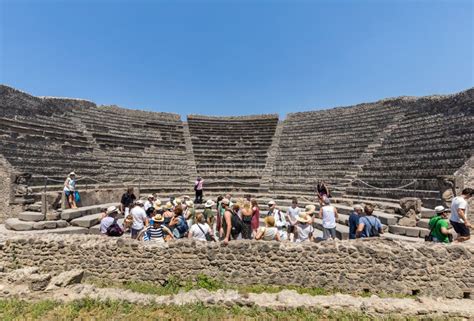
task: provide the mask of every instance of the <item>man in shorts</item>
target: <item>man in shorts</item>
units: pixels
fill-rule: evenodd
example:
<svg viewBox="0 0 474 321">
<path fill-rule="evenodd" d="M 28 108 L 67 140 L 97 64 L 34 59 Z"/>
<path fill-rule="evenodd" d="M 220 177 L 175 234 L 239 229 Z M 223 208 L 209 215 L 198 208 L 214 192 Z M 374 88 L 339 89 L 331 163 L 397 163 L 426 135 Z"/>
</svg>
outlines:
<svg viewBox="0 0 474 321">
<path fill-rule="evenodd" d="M 465 188 L 462 192 L 460 196 L 455 197 L 452 201 L 451 206 L 451 211 L 450 222 L 457 234 L 458 235 L 456 239 L 457 242 L 462 242 L 466 241 L 470 239 L 470 229 L 472 225 L 468 220 L 468 201 L 472 196 L 474 192 L 473 188 Z"/>
</svg>

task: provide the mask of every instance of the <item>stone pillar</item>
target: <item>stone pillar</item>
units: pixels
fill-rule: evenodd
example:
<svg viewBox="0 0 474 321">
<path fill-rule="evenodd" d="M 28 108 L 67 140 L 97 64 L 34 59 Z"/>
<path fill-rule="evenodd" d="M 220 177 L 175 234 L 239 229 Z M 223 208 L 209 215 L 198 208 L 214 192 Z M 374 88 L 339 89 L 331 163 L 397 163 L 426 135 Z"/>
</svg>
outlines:
<svg viewBox="0 0 474 321">
<path fill-rule="evenodd" d="M 66 196 L 64 192 L 61 192 L 61 208 L 62 210 L 66 209 L 66 202 L 67 204 Z"/>
<path fill-rule="evenodd" d="M 41 203 L 42 201 L 41 209 L 41 213 L 46 217 L 48 205 L 47 200 L 46 193 L 43 193 L 41 196 Z"/>
</svg>

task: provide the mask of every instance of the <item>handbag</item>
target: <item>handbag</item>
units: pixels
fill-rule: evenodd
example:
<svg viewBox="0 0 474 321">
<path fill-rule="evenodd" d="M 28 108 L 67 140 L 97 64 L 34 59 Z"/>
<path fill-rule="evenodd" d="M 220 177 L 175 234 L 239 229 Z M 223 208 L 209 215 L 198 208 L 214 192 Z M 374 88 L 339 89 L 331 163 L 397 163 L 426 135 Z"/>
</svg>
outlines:
<svg viewBox="0 0 474 321">
<path fill-rule="evenodd" d="M 433 242 L 433 237 L 432 233 L 434 229 L 435 229 L 437 225 L 440 220 L 439 218 L 431 229 L 430 228 L 430 233 L 426 236 L 425 237 L 425 241 L 429 242 Z"/>
<path fill-rule="evenodd" d="M 202 232 L 205 235 L 206 241 L 214 241 L 213 237 L 211 236 L 209 232 L 205 233 L 204 231 L 198 223 L 196 223 L 198 227 Z"/>
</svg>

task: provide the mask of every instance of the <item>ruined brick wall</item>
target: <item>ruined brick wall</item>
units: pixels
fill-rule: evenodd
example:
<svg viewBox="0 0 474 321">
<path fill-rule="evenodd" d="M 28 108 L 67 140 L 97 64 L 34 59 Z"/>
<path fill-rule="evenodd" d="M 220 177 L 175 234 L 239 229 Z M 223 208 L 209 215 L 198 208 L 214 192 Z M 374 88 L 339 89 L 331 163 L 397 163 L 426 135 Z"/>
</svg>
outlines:
<svg viewBox="0 0 474 321">
<path fill-rule="evenodd" d="M 172 275 L 187 279 L 201 273 L 228 283 L 294 285 L 309 287 L 321 287 L 361 293 L 366 289 L 375 292 L 410 294 L 414 291 L 420 294 L 448 297 L 460 297 L 474 290 L 474 245 L 449 245 L 397 242 L 386 240 L 363 240 L 298 244 L 260 241 L 233 241 L 226 247 L 218 243 L 201 243 L 188 240 L 176 241 L 165 244 L 145 244 L 130 240 L 84 235 L 49 235 L 33 237 L 19 236 L 4 240 L 0 243 L 0 263 L 7 271 L 14 268 L 37 265 L 42 271 L 54 273 L 77 268 L 84 269 L 88 275 L 116 281 L 131 280 L 158 281 L 166 279 Z"/>
</svg>

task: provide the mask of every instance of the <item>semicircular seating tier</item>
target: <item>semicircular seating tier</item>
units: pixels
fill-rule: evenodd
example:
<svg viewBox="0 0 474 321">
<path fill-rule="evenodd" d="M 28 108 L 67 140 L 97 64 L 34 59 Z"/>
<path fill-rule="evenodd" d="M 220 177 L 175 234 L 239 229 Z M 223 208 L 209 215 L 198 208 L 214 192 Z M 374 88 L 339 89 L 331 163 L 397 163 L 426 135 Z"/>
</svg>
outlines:
<svg viewBox="0 0 474 321">
<path fill-rule="evenodd" d="M 222 192 L 228 191 L 259 192 L 260 182 L 267 163 L 268 152 L 272 144 L 278 122 L 278 115 L 270 115 L 247 116 L 241 117 L 214 117 L 194 115 L 189 115 L 187 119 L 192 143 L 197 173 L 206 179 L 206 188 Z"/>
<path fill-rule="evenodd" d="M 135 181 L 162 187 L 171 184 L 176 187 L 180 181 L 190 182 L 184 135 L 183 125 L 178 114 L 150 112 L 120 108 L 115 106 L 97 106 L 93 103 L 81 100 L 71 99 L 43 98 L 35 97 L 5 86 L 0 86 L 0 138 L 1 154 L 17 172 L 29 173 L 33 175 L 32 184 L 44 184 L 44 175 L 56 180 L 55 184 L 61 184 L 68 172 L 75 171 L 81 176 L 87 176 L 102 182 L 118 182 Z"/>
<path fill-rule="evenodd" d="M 67 173 L 74 169 L 80 176 L 87 176 L 103 182 L 126 182 L 132 180 L 143 183 L 141 192 L 192 193 L 192 183 L 196 175 L 204 176 L 207 196 L 229 191 L 258 194 L 275 198 L 286 198 L 294 196 L 314 196 L 316 182 L 323 179 L 330 185 L 333 196 L 379 200 L 395 200 L 405 196 L 421 197 L 427 207 L 440 202 L 438 177 L 455 174 L 467 166 L 472 155 L 474 143 L 474 89 L 447 96 L 401 97 L 348 107 L 288 114 L 285 120 L 279 122 L 278 115 L 263 115 L 236 117 L 217 117 L 189 115 L 184 123 L 177 114 L 124 109 L 114 106 L 100 106 L 88 101 L 76 99 L 35 97 L 12 88 L 0 85 L 0 166 L 5 163 L 8 171 L 33 174 L 31 185 L 39 191 L 43 188 L 45 176 L 55 179 L 55 190 L 59 190 Z"/>
</svg>

